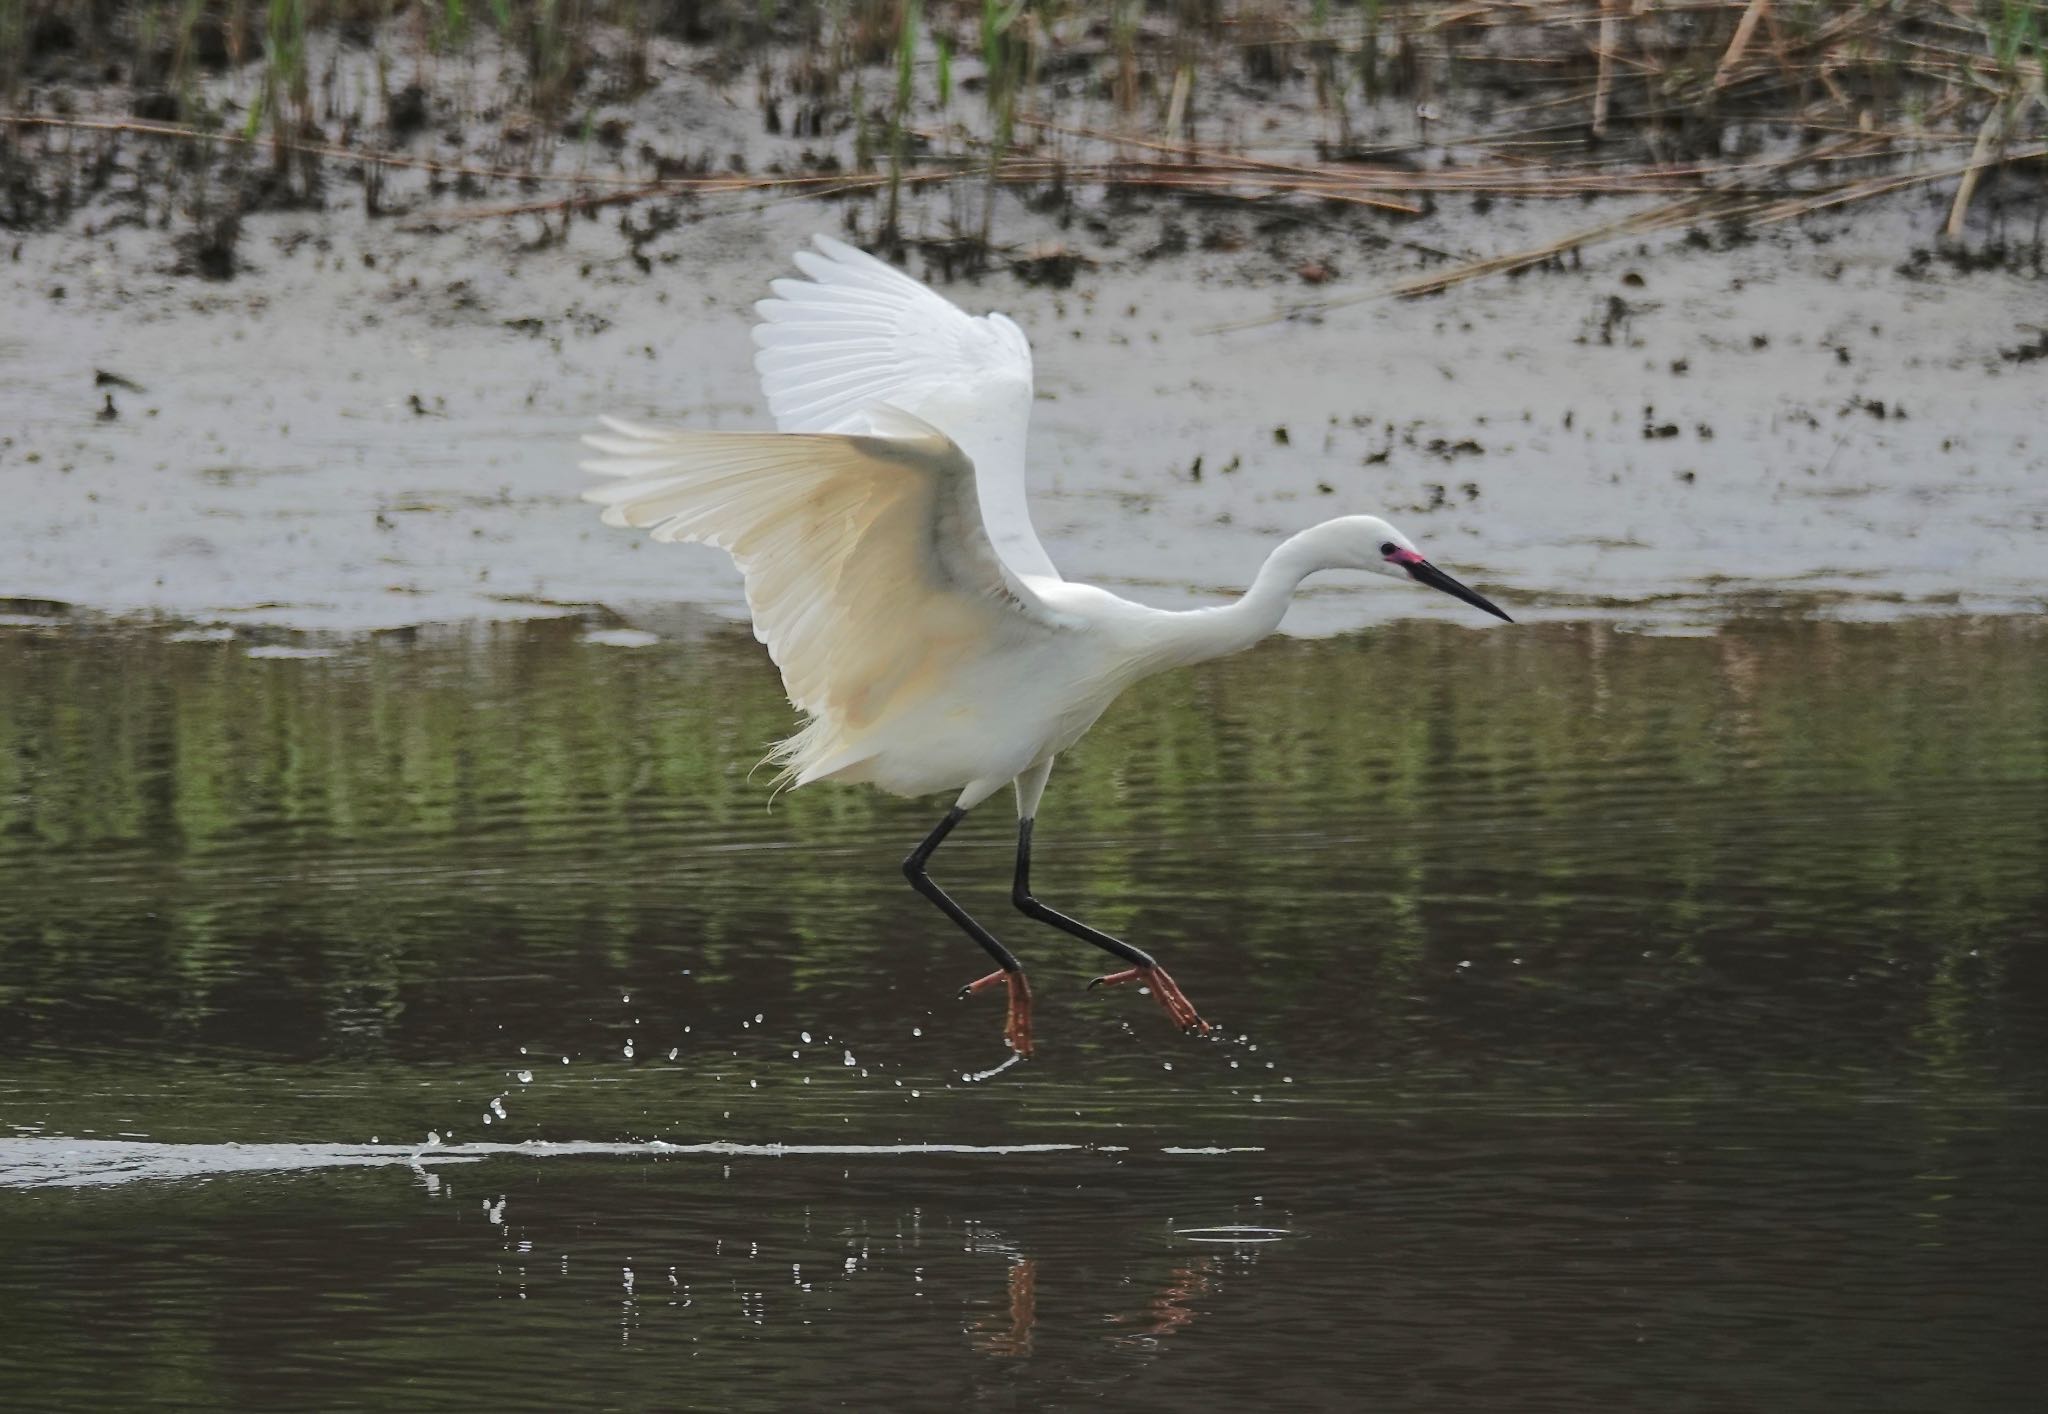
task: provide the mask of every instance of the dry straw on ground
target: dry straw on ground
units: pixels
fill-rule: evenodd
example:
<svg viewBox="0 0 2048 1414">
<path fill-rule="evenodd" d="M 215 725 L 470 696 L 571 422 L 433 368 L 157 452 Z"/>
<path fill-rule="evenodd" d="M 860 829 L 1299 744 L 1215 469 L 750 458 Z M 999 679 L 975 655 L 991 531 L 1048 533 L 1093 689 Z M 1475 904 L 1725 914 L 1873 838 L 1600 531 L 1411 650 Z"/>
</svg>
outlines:
<svg viewBox="0 0 2048 1414">
<path fill-rule="evenodd" d="M 463 197 L 412 210 L 415 222 L 560 215 L 653 200 L 873 195 L 882 239 L 900 236 L 905 196 L 934 187 L 979 187 L 982 217 L 949 237 L 970 247 L 991 242 L 994 194 L 1158 192 L 1200 200 L 1413 215 L 1446 198 L 1631 199 L 1628 210 L 1544 246 L 1435 270 L 1392 291 L 1413 294 L 1532 263 L 1598 239 L 1703 223 L 1777 221 L 1930 183 L 1954 183 L 1944 230 L 1959 240 L 1992 175 L 2030 182 L 2037 225 L 2048 106 L 2043 87 L 2045 0 L 1898 0 L 1888 5 L 1811 0 L 1384 0 L 1380 3 L 925 3 L 897 0 L 785 6 L 601 0 L 465 8 L 373 0 L 197 0 L 109 6 L 62 0 L 0 0 L 0 88 L 11 109 L 0 128 L 0 223 L 61 217 L 77 194 L 48 173 L 60 164 L 103 171 L 124 144 L 184 144 L 209 156 L 157 169 L 207 211 L 329 191 L 329 167 L 363 183 L 371 207 L 385 172 L 420 171 Z M 662 82 L 703 85 L 759 106 L 768 132 L 799 134 L 827 160 L 770 173 L 641 150 L 593 161 L 591 134 L 631 113 L 663 45 L 689 62 Z M 435 86 L 453 57 L 483 49 L 498 59 L 499 91 L 450 97 Z M 415 133 L 467 123 L 499 135 L 444 161 Z M 212 161 L 244 177 L 214 191 L 187 169 Z"/>
</svg>

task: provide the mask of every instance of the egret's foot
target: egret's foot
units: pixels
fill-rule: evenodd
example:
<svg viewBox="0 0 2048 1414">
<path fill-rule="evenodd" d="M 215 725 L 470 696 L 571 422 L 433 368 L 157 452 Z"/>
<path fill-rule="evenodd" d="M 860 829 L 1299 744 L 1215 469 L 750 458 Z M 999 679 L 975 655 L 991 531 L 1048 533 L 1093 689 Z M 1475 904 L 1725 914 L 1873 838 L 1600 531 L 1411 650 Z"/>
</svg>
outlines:
<svg viewBox="0 0 2048 1414">
<path fill-rule="evenodd" d="M 1005 1027 L 1005 1040 L 1012 1051 L 1027 1060 L 1033 1053 L 1031 1019 L 1031 992 L 1024 972 L 999 970 L 969 984 L 959 993 L 963 998 L 985 990 L 1000 982 L 1006 986 L 1008 1001 L 1008 1009 Z"/>
<path fill-rule="evenodd" d="M 1206 1035 L 1210 1028 L 1165 970 L 1155 965 L 1148 967 L 1135 967 L 1096 978 L 1089 985 L 1090 989 L 1101 986 L 1113 986 L 1136 982 L 1145 985 L 1176 1025 L 1184 1030 Z"/>
</svg>

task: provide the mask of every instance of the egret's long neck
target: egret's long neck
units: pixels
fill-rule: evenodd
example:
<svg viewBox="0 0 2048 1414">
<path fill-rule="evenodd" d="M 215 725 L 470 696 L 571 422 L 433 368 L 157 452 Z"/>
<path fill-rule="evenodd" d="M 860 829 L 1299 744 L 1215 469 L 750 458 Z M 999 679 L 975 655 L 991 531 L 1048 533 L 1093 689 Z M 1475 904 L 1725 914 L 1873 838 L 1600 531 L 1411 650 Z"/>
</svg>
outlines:
<svg viewBox="0 0 2048 1414">
<path fill-rule="evenodd" d="M 1177 660 L 1189 664 L 1240 651 L 1276 631 L 1298 585 L 1308 575 L 1333 563 L 1323 543 L 1324 525 L 1294 535 L 1273 550 L 1244 594 L 1232 604 L 1175 614 Z"/>
</svg>

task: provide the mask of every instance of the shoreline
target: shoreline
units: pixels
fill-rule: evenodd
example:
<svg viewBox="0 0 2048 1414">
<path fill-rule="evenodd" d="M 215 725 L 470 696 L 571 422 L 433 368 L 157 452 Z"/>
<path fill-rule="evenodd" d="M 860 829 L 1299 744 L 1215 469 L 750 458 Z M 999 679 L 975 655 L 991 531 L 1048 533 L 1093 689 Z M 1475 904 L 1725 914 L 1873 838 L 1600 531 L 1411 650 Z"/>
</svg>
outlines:
<svg viewBox="0 0 2048 1414">
<path fill-rule="evenodd" d="M 1039 530 L 1063 572 L 1169 608 L 1211 602 L 1244 586 L 1273 542 L 1333 513 L 1378 512 L 1520 618 L 1612 618 L 1667 630 L 1699 629 L 1767 602 L 1843 617 L 2048 608 L 2048 488 L 2034 364 L 2048 355 L 2026 168 L 2000 168 L 1968 207 L 1976 246 L 1945 243 L 1955 192 L 1935 184 L 1771 224 L 1651 225 L 1671 197 L 1423 193 L 1427 210 L 1403 216 L 1309 190 L 1278 196 L 1237 185 L 1212 192 L 1078 177 L 1078 164 L 1030 184 L 907 187 L 893 204 L 905 266 L 973 312 L 1010 312 L 1032 338 L 1039 377 L 1030 487 Z M 861 104 L 888 65 L 850 58 L 803 113 L 786 100 L 810 50 L 784 36 L 762 50 L 762 71 L 709 69 L 719 46 L 652 35 L 638 93 L 616 88 L 632 49 L 615 34 L 597 46 L 573 141 L 529 121 L 531 73 L 495 33 L 393 70 L 379 58 L 424 41 L 389 25 L 360 36 L 312 35 L 309 71 L 331 76 L 333 137 L 412 152 L 326 160 L 312 193 L 228 210 L 222 153 L 183 170 L 146 137 L 80 137 L 69 158 L 100 174 L 57 225 L 12 233 L 0 291 L 13 316 L 0 346 L 0 601 L 47 600 L 97 614 L 338 633 L 576 613 L 622 628 L 682 604 L 735 613 L 739 580 L 718 553 L 605 532 L 579 501 L 578 439 L 599 413 L 734 429 L 767 423 L 750 364 L 749 310 L 815 229 L 886 246 L 887 191 L 797 201 L 691 187 L 614 209 L 590 199 L 640 180 L 860 170 Z M 1265 79 L 1202 67 L 1202 153 L 1283 166 L 1324 149 L 1337 123 L 1436 182 L 1471 175 L 1457 130 L 1514 135 L 1495 80 L 1432 93 L 1435 135 L 1408 94 L 1317 98 L 1304 49 Z M 991 114 L 980 60 L 959 50 L 951 98 L 936 92 L 935 30 L 911 67 L 917 163 L 968 152 Z M 1354 591 L 1334 578 L 1311 583 L 1286 630 L 1313 636 L 1446 609 L 1411 596 Z M 1095 67 L 1042 75 L 1037 101 L 1076 104 L 1075 130 L 1153 114 L 1149 99 L 1126 110 L 1087 32 L 1055 39 Z M 222 120 L 246 111 L 262 69 L 244 64 L 194 78 L 194 90 Z M 449 168 L 509 161 L 515 132 L 570 184 L 472 179 Z M 1536 264 L 1411 300 L 1387 293 L 1547 249 Z M 220 280 L 190 241 L 206 209 L 234 225 Z M 132 83 L 79 96 L 77 116 L 135 107 Z M 1087 142 L 1042 133 L 1036 152 L 1079 164 Z M 1639 154 L 1657 130 L 1622 126 L 1606 151 Z M 1736 111 L 1722 141 L 1770 128 Z"/>
</svg>

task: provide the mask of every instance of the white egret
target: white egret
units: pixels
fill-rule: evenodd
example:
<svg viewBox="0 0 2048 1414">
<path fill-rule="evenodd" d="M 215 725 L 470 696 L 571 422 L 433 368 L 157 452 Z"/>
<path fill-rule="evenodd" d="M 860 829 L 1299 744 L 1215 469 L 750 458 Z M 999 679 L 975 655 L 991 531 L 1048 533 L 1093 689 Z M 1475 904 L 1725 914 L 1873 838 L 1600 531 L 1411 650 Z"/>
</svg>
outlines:
<svg viewBox="0 0 2048 1414">
<path fill-rule="evenodd" d="M 794 258 L 808 280 L 777 279 L 754 330 L 755 360 L 778 432 L 677 431 L 606 419 L 608 432 L 584 439 L 602 455 L 584 468 L 615 479 L 585 492 L 611 525 L 651 528 L 655 540 L 707 543 L 729 551 L 741 572 L 757 638 L 765 644 L 805 725 L 772 750 L 785 783 L 867 782 L 904 796 L 958 791 L 952 807 L 903 863 L 908 881 L 989 953 L 999 969 L 964 988 L 963 995 L 1004 984 L 1009 1002 L 1005 1038 L 1019 1056 L 1032 1053 L 1029 986 L 1017 957 L 930 879 L 928 861 L 968 811 L 1006 784 L 1014 785 L 1019 823 L 1012 901 L 1024 914 L 1111 953 L 1126 965 L 1090 985 L 1142 982 L 1182 1028 L 1207 1030 L 1195 1009 L 1150 954 L 1039 903 L 1029 883 L 1034 819 L 1056 754 L 1075 744 L 1123 689 L 1150 674 L 1245 649 L 1275 631 L 1299 582 L 1322 569 L 1363 570 L 1429 584 L 1504 620 L 1508 615 L 1431 564 L 1405 535 L 1373 515 L 1344 516 L 1303 531 L 1275 548 L 1242 598 L 1218 607 L 1166 612 L 1061 577 L 1033 531 L 1025 498 L 1025 437 L 1034 390 L 1030 346 L 1018 326 L 1000 313 L 971 317 L 924 285 L 854 248 L 822 236 Z"/>
</svg>

